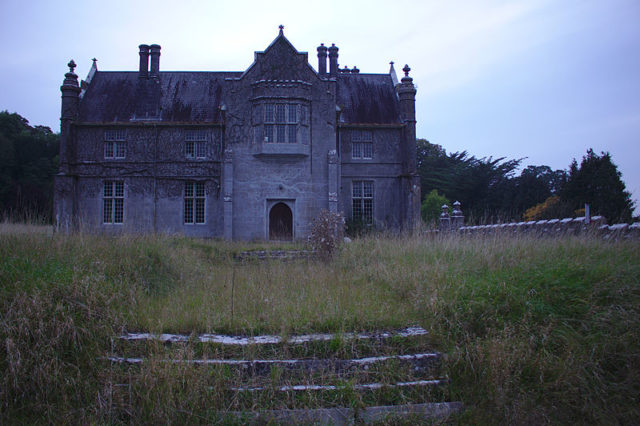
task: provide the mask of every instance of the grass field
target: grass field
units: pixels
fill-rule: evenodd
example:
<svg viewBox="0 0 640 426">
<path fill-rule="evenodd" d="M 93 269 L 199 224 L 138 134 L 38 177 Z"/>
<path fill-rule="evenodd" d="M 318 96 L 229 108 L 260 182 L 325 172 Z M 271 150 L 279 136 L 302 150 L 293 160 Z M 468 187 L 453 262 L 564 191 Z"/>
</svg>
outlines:
<svg viewBox="0 0 640 426">
<path fill-rule="evenodd" d="M 233 256 L 246 249 L 277 249 L 269 244 L 233 243 L 165 236 L 115 237 L 82 235 L 62 236 L 32 227 L 13 228 L 4 225 L 0 230 L 0 367 L 4 373 L 0 385 L 0 423 L 27 421 L 64 422 L 150 423 L 161 419 L 185 422 L 184 412 L 197 413 L 185 420 L 194 423 L 211 421 L 205 414 L 216 398 L 196 394 L 206 385 L 197 369 L 171 369 L 158 362 L 136 370 L 138 387 L 129 391 L 129 398 L 116 404 L 104 397 L 122 375 L 101 358 L 119 344 L 114 338 L 125 331 L 198 333 L 203 332 L 289 335 L 294 333 L 368 331 L 419 325 L 430 331 L 426 345 L 447 355 L 445 367 L 451 381 L 448 398 L 464 402 L 467 410 L 449 421 L 471 424 L 617 423 L 638 424 L 640 417 L 640 245 L 635 241 L 609 242 L 590 236 L 543 239 L 528 237 L 415 237 L 369 236 L 344 246 L 332 263 L 310 260 L 287 261 L 235 261 Z M 331 342 L 320 350 L 346 356 L 351 349 Z M 181 353 L 187 358 L 204 349 L 188 344 Z M 151 351 L 163 357 L 164 347 L 157 345 Z"/>
</svg>

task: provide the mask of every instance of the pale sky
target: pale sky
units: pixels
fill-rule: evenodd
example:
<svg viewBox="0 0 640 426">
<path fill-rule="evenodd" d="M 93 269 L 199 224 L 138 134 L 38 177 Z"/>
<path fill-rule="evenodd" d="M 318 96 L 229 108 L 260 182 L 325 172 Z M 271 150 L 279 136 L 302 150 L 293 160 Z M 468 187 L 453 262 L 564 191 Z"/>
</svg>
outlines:
<svg viewBox="0 0 640 426">
<path fill-rule="evenodd" d="M 100 70 L 135 71 L 138 66 L 138 44 L 161 44 L 160 70 L 243 71 L 253 62 L 253 52 L 264 50 L 278 34 L 278 25 L 285 25 L 285 35 L 299 51 L 308 51 L 311 65 L 317 68 L 316 47 L 322 42 L 339 46 L 339 65 L 357 66 L 364 73 L 388 73 L 389 61 L 395 61 L 397 73 L 407 63 L 417 86 L 417 136 L 441 145 L 449 152 L 466 150 L 477 157 L 527 158 L 522 163 L 566 169 L 574 157 L 579 161 L 589 148 L 610 152 L 637 204 L 640 197 L 640 0 L 609 0 L 439 1 L 280 1 L 105 1 L 93 2 L 0 0 L 0 109 L 19 113 L 35 125 L 46 125 L 59 132 L 60 90 L 67 63 L 72 57 L 78 65 L 76 73 L 84 79 L 95 56 Z"/>
</svg>

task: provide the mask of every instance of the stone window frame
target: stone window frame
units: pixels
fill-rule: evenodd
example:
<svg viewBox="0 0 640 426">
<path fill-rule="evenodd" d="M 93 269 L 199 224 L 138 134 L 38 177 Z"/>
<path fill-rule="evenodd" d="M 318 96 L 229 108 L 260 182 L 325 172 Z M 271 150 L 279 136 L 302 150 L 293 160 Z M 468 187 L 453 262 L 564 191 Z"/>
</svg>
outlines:
<svg viewBox="0 0 640 426">
<path fill-rule="evenodd" d="M 374 213 L 374 206 L 375 188 L 373 180 L 354 180 L 352 183 L 352 219 L 369 225 L 373 223 Z"/>
<path fill-rule="evenodd" d="M 256 142 L 288 144 L 303 143 L 308 143 L 309 123 L 308 124 L 309 109 L 308 105 L 299 101 L 280 100 L 261 103 L 262 111 L 260 115 L 260 125 L 255 128 L 256 134 L 255 138 Z"/>
<path fill-rule="evenodd" d="M 125 186 L 123 180 L 105 180 L 103 184 L 103 208 L 102 212 L 103 220 L 103 224 L 108 225 L 122 225 L 124 222 L 124 214 Z"/>
<path fill-rule="evenodd" d="M 190 160 L 197 159 L 205 159 L 208 157 L 207 152 L 207 146 L 208 138 L 207 131 L 202 129 L 197 130 L 187 130 L 185 133 L 185 157 Z"/>
<path fill-rule="evenodd" d="M 183 223 L 186 225 L 201 225 L 206 224 L 206 189 L 204 181 L 197 181 L 189 180 L 184 182 L 183 203 Z"/>
<path fill-rule="evenodd" d="M 111 159 L 120 160 L 126 158 L 127 145 L 126 140 L 127 133 L 125 129 L 112 129 L 110 130 L 105 130 L 104 135 L 104 159 Z"/>
<path fill-rule="evenodd" d="M 352 159 L 365 160 L 369 160 L 373 159 L 373 132 L 370 130 L 355 130 L 355 129 L 351 131 Z"/>
</svg>

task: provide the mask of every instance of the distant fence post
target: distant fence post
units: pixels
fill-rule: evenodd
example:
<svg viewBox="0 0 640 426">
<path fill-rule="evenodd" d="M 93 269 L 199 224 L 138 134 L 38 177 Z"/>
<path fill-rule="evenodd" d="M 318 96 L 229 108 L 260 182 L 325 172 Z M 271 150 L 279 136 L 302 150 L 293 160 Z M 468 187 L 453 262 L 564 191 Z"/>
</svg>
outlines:
<svg viewBox="0 0 640 426">
<path fill-rule="evenodd" d="M 443 231 L 449 231 L 451 228 L 451 220 L 449 214 L 449 207 L 446 203 L 441 206 L 442 210 L 440 217 L 440 230 Z"/>
<path fill-rule="evenodd" d="M 589 225 L 591 221 L 590 210 L 590 205 L 587 203 L 585 203 L 585 225 Z"/>
<path fill-rule="evenodd" d="M 453 209 L 451 217 L 451 226 L 453 230 L 457 230 L 464 225 L 464 216 L 461 209 L 461 204 L 458 200 L 453 203 Z"/>
</svg>

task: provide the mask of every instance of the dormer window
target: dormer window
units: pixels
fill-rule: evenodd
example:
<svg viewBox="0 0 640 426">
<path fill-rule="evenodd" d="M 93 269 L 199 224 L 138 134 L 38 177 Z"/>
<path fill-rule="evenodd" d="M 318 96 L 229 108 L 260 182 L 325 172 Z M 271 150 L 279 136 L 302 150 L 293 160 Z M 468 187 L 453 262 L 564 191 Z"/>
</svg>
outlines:
<svg viewBox="0 0 640 426">
<path fill-rule="evenodd" d="M 106 130 L 104 137 L 104 159 L 122 159 L 126 158 L 126 130 Z"/>
</svg>

